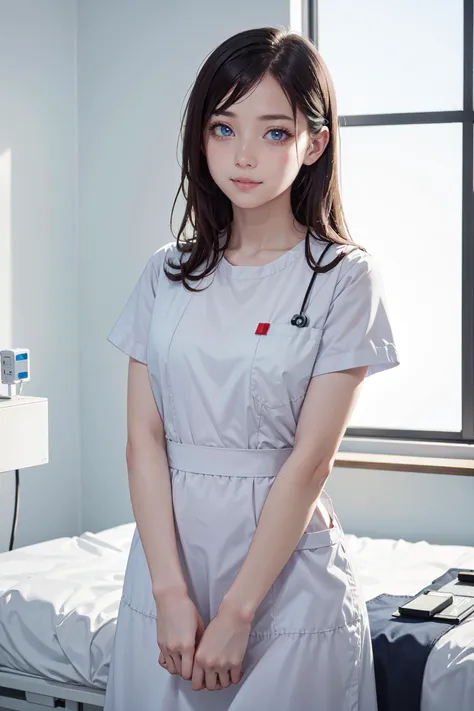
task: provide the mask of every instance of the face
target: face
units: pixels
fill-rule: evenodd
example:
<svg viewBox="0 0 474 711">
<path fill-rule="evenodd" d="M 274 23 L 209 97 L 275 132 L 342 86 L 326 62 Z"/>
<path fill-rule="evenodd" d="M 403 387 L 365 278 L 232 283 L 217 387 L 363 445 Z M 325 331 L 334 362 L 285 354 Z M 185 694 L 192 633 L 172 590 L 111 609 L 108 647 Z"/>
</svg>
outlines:
<svg viewBox="0 0 474 711">
<path fill-rule="evenodd" d="M 277 81 L 270 75 L 265 75 L 256 88 L 221 114 L 217 108 L 204 130 L 203 145 L 210 173 L 215 182 L 236 207 L 258 207 L 276 198 L 289 190 L 303 164 L 311 165 L 321 156 L 329 139 L 328 127 L 323 127 L 317 136 L 310 134 L 305 116 L 297 109 L 295 128 L 291 105 Z"/>
</svg>

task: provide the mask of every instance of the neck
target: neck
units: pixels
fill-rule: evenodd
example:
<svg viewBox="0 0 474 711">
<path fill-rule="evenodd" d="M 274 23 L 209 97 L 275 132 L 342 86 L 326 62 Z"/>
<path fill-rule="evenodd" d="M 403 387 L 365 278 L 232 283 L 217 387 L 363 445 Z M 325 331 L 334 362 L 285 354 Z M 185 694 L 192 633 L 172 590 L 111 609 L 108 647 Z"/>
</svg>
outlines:
<svg viewBox="0 0 474 711">
<path fill-rule="evenodd" d="M 256 208 L 244 208 L 233 206 L 232 232 L 228 249 L 238 251 L 249 256 L 258 254 L 263 251 L 276 251 L 290 249 L 305 237 L 306 228 L 295 220 L 291 209 L 289 189 L 285 194 L 280 195 L 276 199 Z"/>
</svg>

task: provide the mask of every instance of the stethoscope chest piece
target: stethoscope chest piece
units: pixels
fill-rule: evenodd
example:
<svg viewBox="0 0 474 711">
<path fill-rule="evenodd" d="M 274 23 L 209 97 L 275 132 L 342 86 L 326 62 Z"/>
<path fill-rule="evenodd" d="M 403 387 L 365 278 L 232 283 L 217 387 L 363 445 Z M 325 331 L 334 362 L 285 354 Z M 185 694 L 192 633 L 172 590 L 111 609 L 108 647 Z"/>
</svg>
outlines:
<svg viewBox="0 0 474 711">
<path fill-rule="evenodd" d="M 307 326 L 308 322 L 308 316 L 305 315 L 300 313 L 293 316 L 291 320 L 291 324 L 300 328 Z"/>
</svg>

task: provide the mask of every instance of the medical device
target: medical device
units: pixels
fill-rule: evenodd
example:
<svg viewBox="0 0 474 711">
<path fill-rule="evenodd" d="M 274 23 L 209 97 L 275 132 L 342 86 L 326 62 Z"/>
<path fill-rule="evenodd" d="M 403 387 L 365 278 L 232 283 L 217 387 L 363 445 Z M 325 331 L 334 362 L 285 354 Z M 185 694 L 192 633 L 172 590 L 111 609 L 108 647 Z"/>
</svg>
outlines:
<svg viewBox="0 0 474 711">
<path fill-rule="evenodd" d="M 444 593 L 429 591 L 418 595 L 414 598 L 398 608 L 399 613 L 403 616 L 420 617 L 431 617 L 440 612 L 453 603 L 453 595 L 448 593 Z"/>
<path fill-rule="evenodd" d="M 307 326 L 309 322 L 308 316 L 303 313 L 304 309 L 317 274 L 326 272 L 335 267 L 348 253 L 343 251 L 331 262 L 323 267 L 319 267 L 326 253 L 333 243 L 330 241 L 320 256 L 317 263 L 318 271 L 314 271 L 304 297 L 299 313 L 294 315 L 291 320 L 291 325 L 294 325 L 299 328 Z M 354 247 L 351 251 L 358 248 Z M 310 233 L 308 228 L 308 232 L 306 236 Z"/>
<path fill-rule="evenodd" d="M 19 348 L 11 349 L 0 350 L 1 374 L 1 384 L 8 384 L 8 395 L 0 395 L 0 399 L 11 399 L 21 394 L 23 383 L 30 380 L 30 354 L 29 349 Z M 19 383 L 19 388 L 18 393 L 16 387 Z M 12 396 L 12 388 L 14 393 Z"/>
<path fill-rule="evenodd" d="M 464 582 L 474 584 L 474 571 L 460 571 L 458 574 L 458 579 L 460 582 Z"/>
</svg>

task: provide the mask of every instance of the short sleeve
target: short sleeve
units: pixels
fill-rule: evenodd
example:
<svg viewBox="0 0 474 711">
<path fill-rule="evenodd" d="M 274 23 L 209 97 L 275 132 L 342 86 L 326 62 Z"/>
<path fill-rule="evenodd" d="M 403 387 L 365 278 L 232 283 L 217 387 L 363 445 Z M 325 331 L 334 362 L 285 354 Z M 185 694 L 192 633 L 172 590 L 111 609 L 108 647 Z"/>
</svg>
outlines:
<svg viewBox="0 0 474 711">
<path fill-rule="evenodd" d="M 157 251 L 148 261 L 126 304 L 107 338 L 108 341 L 128 355 L 147 365 L 147 349 L 148 337 L 156 294 L 158 275 L 158 265 L 161 260 L 161 250 Z"/>
<path fill-rule="evenodd" d="M 399 359 L 387 311 L 386 300 L 378 267 L 370 254 L 355 250 L 356 254 L 347 258 L 342 262 L 341 275 L 336 286 L 325 324 L 318 354 L 312 372 L 312 376 L 362 366 L 368 366 L 367 377 L 399 365 Z M 343 264 L 347 259 L 348 265 Z"/>
</svg>

